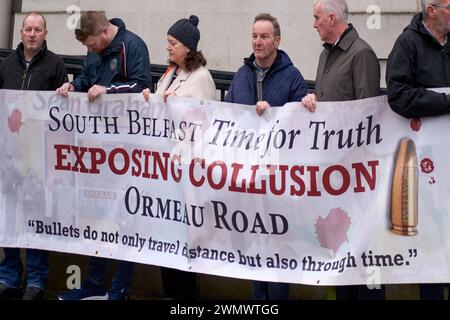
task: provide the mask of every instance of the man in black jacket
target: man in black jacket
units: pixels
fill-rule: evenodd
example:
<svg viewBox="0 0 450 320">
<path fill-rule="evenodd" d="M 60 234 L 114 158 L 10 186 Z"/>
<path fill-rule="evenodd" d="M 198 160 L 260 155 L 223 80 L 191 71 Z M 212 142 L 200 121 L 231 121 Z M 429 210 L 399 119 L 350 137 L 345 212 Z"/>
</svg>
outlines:
<svg viewBox="0 0 450 320">
<path fill-rule="evenodd" d="M 21 32 L 21 42 L 14 53 L 7 58 L 0 67 L 0 89 L 25 90 L 34 90 L 51 91 L 55 90 L 63 83 L 68 80 L 67 73 L 63 60 L 51 51 L 47 49 L 46 38 L 47 34 L 45 18 L 40 13 L 29 13 L 24 20 Z"/>
<path fill-rule="evenodd" d="M 445 115 L 450 113 L 450 95 L 429 90 L 431 88 L 437 88 L 450 87 L 450 0 L 422 0 L 422 12 L 416 15 L 398 38 L 388 59 L 386 78 L 389 104 L 392 110 L 406 118 L 417 118 L 431 116 Z M 444 284 L 420 284 L 420 294 L 422 299 L 444 299 Z"/>
<path fill-rule="evenodd" d="M 16 51 L 7 58 L 0 67 L 0 89 L 31 90 L 44 90 L 53 91 L 67 81 L 67 73 L 62 59 L 47 49 L 46 42 L 47 31 L 45 18 L 40 13 L 30 13 L 24 19 L 21 31 L 21 42 L 18 46 Z M 27 282 L 25 292 L 22 297 L 25 300 L 43 299 L 43 290 L 46 284 L 48 276 L 48 251 L 28 249 L 26 259 Z M 22 272 L 23 268 L 20 258 L 20 248 L 4 248 L 5 257 L 0 266 L 0 300 L 19 296 L 22 292 Z M 8 228 L 14 228 L 15 220 L 7 225 Z M 6 215 L 13 216 L 13 212 Z"/>
<path fill-rule="evenodd" d="M 407 118 L 416 118 L 430 116 L 438 116 L 450 113 L 450 96 L 427 89 L 434 88 L 450 87 L 450 4 L 450 0 L 422 0 L 423 12 L 416 15 L 398 38 L 388 58 L 386 78 L 389 103 L 393 111 Z"/>
</svg>

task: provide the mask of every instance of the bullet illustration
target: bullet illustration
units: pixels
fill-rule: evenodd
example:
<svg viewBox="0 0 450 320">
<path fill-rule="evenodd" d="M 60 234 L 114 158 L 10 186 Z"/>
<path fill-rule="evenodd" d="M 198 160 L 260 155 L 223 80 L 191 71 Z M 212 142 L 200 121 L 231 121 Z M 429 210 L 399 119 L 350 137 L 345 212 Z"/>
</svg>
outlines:
<svg viewBox="0 0 450 320">
<path fill-rule="evenodd" d="M 417 235 L 418 213 L 418 164 L 416 150 L 414 141 L 410 139 L 403 139 L 398 148 L 393 177 L 391 193 L 391 207 L 390 211 L 391 231 L 396 234 L 404 236 L 413 236 Z"/>
</svg>

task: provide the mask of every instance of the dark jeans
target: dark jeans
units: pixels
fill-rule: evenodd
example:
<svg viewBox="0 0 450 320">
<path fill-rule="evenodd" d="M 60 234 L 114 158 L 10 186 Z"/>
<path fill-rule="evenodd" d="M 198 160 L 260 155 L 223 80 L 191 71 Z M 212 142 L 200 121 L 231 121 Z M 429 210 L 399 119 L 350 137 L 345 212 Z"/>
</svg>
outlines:
<svg viewBox="0 0 450 320">
<path fill-rule="evenodd" d="M 336 286 L 336 300 L 386 300 L 386 289 L 385 285 L 381 285 L 381 289 L 370 289 L 364 285 L 352 285 L 348 286 Z"/>
<path fill-rule="evenodd" d="M 253 291 L 252 296 L 253 300 L 287 300 L 289 295 L 289 284 L 285 283 L 264 282 L 262 281 L 252 281 L 252 285 Z"/>
<path fill-rule="evenodd" d="M 186 299 L 194 299 L 198 298 L 197 274 L 192 272 L 188 272 L 169 268 L 161 267 L 161 274 L 164 296 L 165 298 Z"/>
<path fill-rule="evenodd" d="M 27 286 L 35 286 L 43 289 L 46 285 L 48 277 L 48 252 L 46 251 L 34 249 L 27 249 L 26 256 L 26 268 L 27 280 L 26 282 Z M 22 286 L 22 277 L 23 267 L 20 255 L 20 248 L 4 248 L 5 259 L 0 264 L 0 281 L 10 287 L 18 288 Z"/>
<path fill-rule="evenodd" d="M 133 279 L 134 271 L 134 263 L 126 261 L 118 261 L 118 266 L 116 272 L 112 281 L 111 292 L 120 292 L 123 288 L 127 293 Z M 102 286 L 106 284 L 106 278 L 107 266 L 111 259 L 102 258 L 98 257 L 91 257 L 89 265 L 88 276 L 89 281 L 96 285 Z"/>
<path fill-rule="evenodd" d="M 419 284 L 419 287 L 421 300 L 444 300 L 444 284 L 435 283 L 431 284 L 427 284 L 421 283 L 423 284 Z"/>
</svg>

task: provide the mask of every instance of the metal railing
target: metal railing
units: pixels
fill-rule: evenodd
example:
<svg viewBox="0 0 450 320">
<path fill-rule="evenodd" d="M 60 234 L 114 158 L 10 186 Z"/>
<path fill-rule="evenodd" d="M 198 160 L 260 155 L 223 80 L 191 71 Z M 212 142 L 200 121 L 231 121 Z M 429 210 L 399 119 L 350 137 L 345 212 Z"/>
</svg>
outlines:
<svg viewBox="0 0 450 320">
<path fill-rule="evenodd" d="M 235 73 L 231 72 L 216 70 L 210 70 L 213 79 L 215 83 L 217 89 L 220 93 L 221 101 L 224 101 L 225 96 L 228 89 Z M 75 79 L 81 72 L 82 67 L 86 56 L 68 55 L 59 55 L 63 60 L 67 69 L 68 75 L 73 75 Z M 155 87 L 157 82 L 165 72 L 167 68 L 167 65 L 151 64 L 151 69 L 153 86 Z M 9 49 L 0 49 L 0 62 L 15 51 Z M 314 82 L 312 81 L 306 80 L 307 85 L 309 90 L 314 89 Z"/>
</svg>

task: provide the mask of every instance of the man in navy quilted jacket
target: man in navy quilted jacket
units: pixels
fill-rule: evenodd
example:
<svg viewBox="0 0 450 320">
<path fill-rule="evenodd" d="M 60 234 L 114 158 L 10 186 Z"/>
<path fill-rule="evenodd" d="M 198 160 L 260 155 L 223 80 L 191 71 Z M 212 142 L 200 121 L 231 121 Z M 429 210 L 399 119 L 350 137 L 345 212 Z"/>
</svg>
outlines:
<svg viewBox="0 0 450 320">
<path fill-rule="evenodd" d="M 74 31 L 77 39 L 88 48 L 88 53 L 80 76 L 72 82 L 67 82 L 57 89 L 57 93 L 67 97 L 70 91 L 87 92 L 88 98 L 91 102 L 103 94 L 118 93 L 141 93 L 143 89 L 152 88 L 149 53 L 146 45 L 140 37 L 127 30 L 123 21 L 117 18 L 109 21 L 102 12 L 89 11 L 82 14 L 80 18 L 79 28 Z M 61 300 L 92 300 L 96 299 L 123 300 L 127 298 L 134 271 L 134 266 L 133 262 L 120 261 L 110 289 L 106 288 L 106 275 L 108 259 L 93 256 L 90 261 L 88 274 L 80 289 L 75 289 L 63 292 L 57 297 Z"/>
<path fill-rule="evenodd" d="M 67 98 L 69 91 L 87 92 L 89 100 L 93 101 L 102 94 L 117 93 L 140 93 L 143 89 L 152 87 L 149 54 L 145 42 L 138 36 L 127 30 L 123 21 L 117 18 L 108 21 L 103 13 L 90 11 L 82 14 L 80 18 L 80 28 L 75 30 L 76 38 L 89 50 L 81 74 L 72 82 L 67 82 L 56 91 Z"/>
<path fill-rule="evenodd" d="M 248 58 L 244 59 L 244 64 L 235 75 L 225 98 L 226 102 L 256 106 L 256 112 L 261 116 L 268 107 L 280 107 L 287 103 L 300 101 L 307 93 L 307 87 L 303 77 L 299 70 L 295 67 L 286 53 L 278 48 L 281 40 L 280 26 L 276 18 L 269 14 L 263 13 L 255 17 L 252 34 L 252 40 L 253 54 Z M 280 283 L 253 281 L 253 300 L 279 300 L 288 299 L 289 287 L 288 283 Z"/>
<path fill-rule="evenodd" d="M 251 56 L 244 59 L 244 64 L 237 72 L 234 77 L 225 100 L 227 102 L 242 104 L 255 105 L 257 113 L 261 115 L 269 106 L 282 106 L 286 103 L 300 101 L 307 93 L 307 87 L 303 77 L 299 70 L 294 66 L 287 53 L 282 50 L 278 49 L 281 41 L 281 35 L 280 26 L 276 18 L 267 13 L 263 13 L 256 16 L 254 21 L 252 35 L 252 42 L 253 52 Z"/>
</svg>

